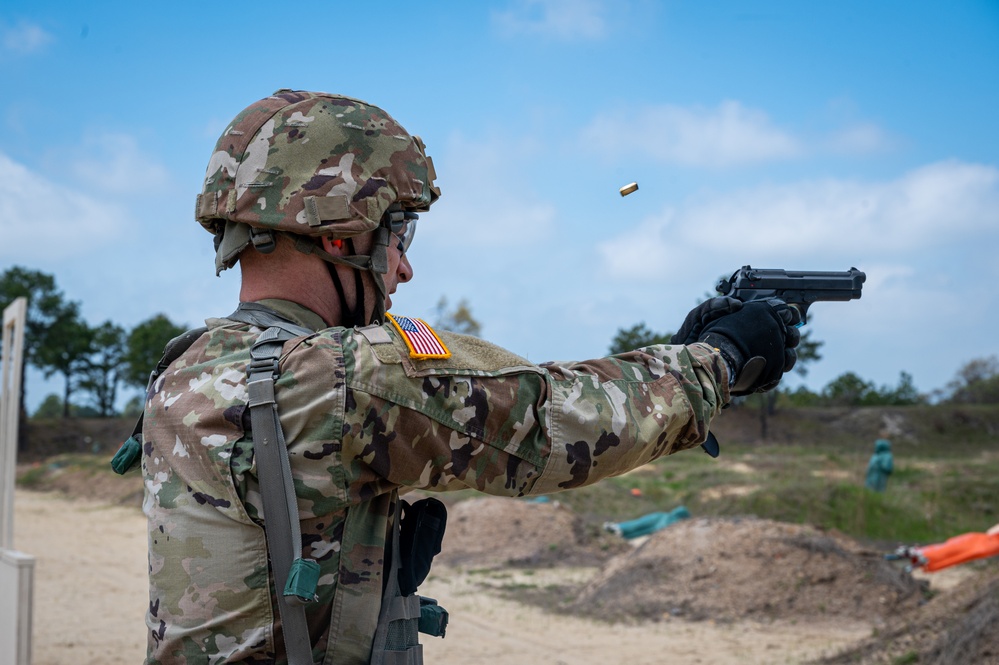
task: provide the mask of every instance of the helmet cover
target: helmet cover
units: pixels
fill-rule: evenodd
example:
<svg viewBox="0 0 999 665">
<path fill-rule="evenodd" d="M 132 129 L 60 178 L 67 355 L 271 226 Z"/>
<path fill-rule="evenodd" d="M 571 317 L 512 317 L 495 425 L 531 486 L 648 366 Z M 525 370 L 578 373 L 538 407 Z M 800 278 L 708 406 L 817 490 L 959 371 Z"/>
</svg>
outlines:
<svg viewBox="0 0 999 665">
<path fill-rule="evenodd" d="M 419 136 L 412 136 L 385 111 L 360 100 L 327 93 L 281 90 L 241 111 L 219 138 L 207 168 L 203 189 L 196 202 L 196 220 L 217 238 L 216 272 L 232 266 L 240 252 L 250 243 L 251 227 L 315 237 L 348 238 L 377 229 L 386 210 L 397 201 L 405 211 L 427 211 L 441 193 L 434 183 L 435 171 Z"/>
</svg>

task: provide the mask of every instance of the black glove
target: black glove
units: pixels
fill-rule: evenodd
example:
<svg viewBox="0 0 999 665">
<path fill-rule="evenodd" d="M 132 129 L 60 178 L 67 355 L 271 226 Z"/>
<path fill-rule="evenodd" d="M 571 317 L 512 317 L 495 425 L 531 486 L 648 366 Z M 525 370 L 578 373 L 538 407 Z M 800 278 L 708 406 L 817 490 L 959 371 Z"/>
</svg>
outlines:
<svg viewBox="0 0 999 665">
<path fill-rule="evenodd" d="M 779 299 L 772 298 L 765 300 L 750 301 L 733 313 L 710 319 L 705 323 L 697 339 L 718 349 L 736 376 L 730 393 L 737 396 L 770 390 L 777 386 L 783 374 L 791 370 L 796 362 L 796 353 L 793 349 L 800 343 L 800 333 L 795 326 L 801 321 L 798 311 Z"/>
<path fill-rule="evenodd" d="M 707 324 L 723 316 L 737 312 L 743 307 L 743 303 L 735 298 L 724 296 L 718 296 L 710 299 L 702 303 L 689 312 L 680 328 L 671 339 L 671 344 L 690 344 L 698 341 L 702 332 Z"/>
</svg>

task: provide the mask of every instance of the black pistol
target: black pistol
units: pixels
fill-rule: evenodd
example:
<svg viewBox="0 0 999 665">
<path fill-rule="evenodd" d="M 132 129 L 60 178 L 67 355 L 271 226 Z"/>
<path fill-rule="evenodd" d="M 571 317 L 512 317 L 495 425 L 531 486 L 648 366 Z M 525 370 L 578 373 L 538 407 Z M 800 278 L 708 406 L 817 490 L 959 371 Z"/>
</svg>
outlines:
<svg viewBox="0 0 999 665">
<path fill-rule="evenodd" d="M 855 267 L 843 272 L 795 271 L 780 269 L 756 269 L 746 264 L 727 279 L 720 280 L 715 289 L 721 294 L 733 297 L 744 302 L 775 297 L 787 303 L 799 312 L 802 326 L 806 321 L 808 308 L 812 303 L 820 301 L 847 301 L 860 298 L 866 274 Z"/>
<path fill-rule="evenodd" d="M 804 271 L 793 271 L 781 269 L 755 269 L 747 264 L 726 279 L 721 279 L 715 288 L 720 294 L 733 297 L 743 302 L 772 298 L 778 298 L 797 310 L 800 316 L 799 326 L 806 324 L 808 307 L 813 303 L 820 301 L 847 301 L 860 298 L 866 274 L 854 267 L 842 272 Z M 717 439 L 709 431 L 707 439 L 701 446 L 710 456 L 717 457 L 720 451 Z"/>
</svg>

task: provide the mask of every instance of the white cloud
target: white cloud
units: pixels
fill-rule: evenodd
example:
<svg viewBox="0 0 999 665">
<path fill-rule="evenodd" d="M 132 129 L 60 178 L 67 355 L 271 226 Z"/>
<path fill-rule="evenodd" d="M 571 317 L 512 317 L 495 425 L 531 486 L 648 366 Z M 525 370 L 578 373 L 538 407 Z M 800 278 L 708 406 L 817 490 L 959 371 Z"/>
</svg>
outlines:
<svg viewBox="0 0 999 665">
<path fill-rule="evenodd" d="M 884 151 L 890 148 L 895 144 L 895 140 L 890 137 L 877 125 L 867 122 L 862 122 L 853 124 L 835 132 L 818 143 L 828 152 L 844 154 L 866 154 Z"/>
<path fill-rule="evenodd" d="M 635 109 L 624 109 L 599 115 L 583 130 L 581 138 L 583 144 L 603 155 L 619 156 L 639 153 L 657 161 L 693 166 L 720 167 L 794 157 L 804 150 L 798 139 L 774 126 L 764 112 L 746 107 L 736 101 L 727 100 L 716 108 L 684 107 L 669 104 Z"/>
<path fill-rule="evenodd" d="M 101 134 L 87 137 L 81 147 L 71 152 L 69 169 L 80 183 L 109 193 L 124 194 L 131 193 L 140 196 L 146 196 L 153 192 L 162 191 L 169 180 L 169 174 L 163 166 L 140 150 L 137 141 L 131 136 L 119 134 Z M 60 154 L 59 159 L 66 160 L 65 154 Z"/>
<path fill-rule="evenodd" d="M 120 206 L 94 197 L 43 177 L 0 153 L 0 237 L 4 238 L 0 246 L 0 260 L 15 262 L 82 256 L 88 251 L 113 241 L 126 225 L 126 213 Z"/>
<path fill-rule="evenodd" d="M 24 21 L 22 21 L 13 26 L 0 25 L 0 43 L 5 51 L 20 55 L 32 54 L 40 51 L 53 41 L 53 36 L 37 25 Z"/>
<path fill-rule="evenodd" d="M 581 131 L 580 142 L 589 150 L 615 158 L 638 155 L 663 163 L 702 167 L 728 167 L 801 157 L 810 154 L 869 154 L 890 149 L 898 142 L 875 123 L 850 120 L 841 127 L 826 134 L 804 137 L 776 126 L 764 111 L 743 106 L 739 101 L 725 100 L 716 107 L 682 106 L 667 104 L 609 111 L 598 115 Z"/>
<path fill-rule="evenodd" d="M 869 183 L 831 179 L 780 186 L 766 186 L 702 200 L 692 200 L 678 208 L 669 208 L 643 221 L 638 227 L 600 246 L 607 269 L 614 275 L 632 277 L 661 277 L 671 273 L 679 264 L 710 253 L 713 257 L 754 262 L 780 260 L 785 257 L 844 257 L 897 257 L 923 250 L 939 250 L 995 237 L 999 226 L 999 170 L 995 166 L 946 160 L 919 168 L 889 182 Z"/>
<path fill-rule="evenodd" d="M 506 11 L 492 11 L 492 22 L 501 34 L 508 36 L 523 35 L 549 37 L 566 41 L 579 39 L 586 40 L 595 40 L 603 38 L 608 32 L 607 18 L 608 6 L 600 0 L 515 0 Z"/>
</svg>

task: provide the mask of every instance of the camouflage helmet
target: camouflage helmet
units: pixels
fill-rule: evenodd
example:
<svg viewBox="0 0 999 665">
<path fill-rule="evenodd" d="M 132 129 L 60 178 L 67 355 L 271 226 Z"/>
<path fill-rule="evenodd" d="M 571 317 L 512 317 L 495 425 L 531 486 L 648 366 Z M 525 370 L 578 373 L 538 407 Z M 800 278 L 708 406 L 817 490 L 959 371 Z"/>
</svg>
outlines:
<svg viewBox="0 0 999 665">
<path fill-rule="evenodd" d="M 242 110 L 220 136 L 207 168 L 203 189 L 196 202 L 196 220 L 216 237 L 216 273 L 233 266 L 240 252 L 255 240 L 255 229 L 282 231 L 302 236 L 344 239 L 377 229 L 389 206 L 411 212 L 427 211 L 441 193 L 434 183 L 435 171 L 419 136 L 412 136 L 384 110 L 356 99 L 327 93 L 280 90 Z"/>
</svg>

